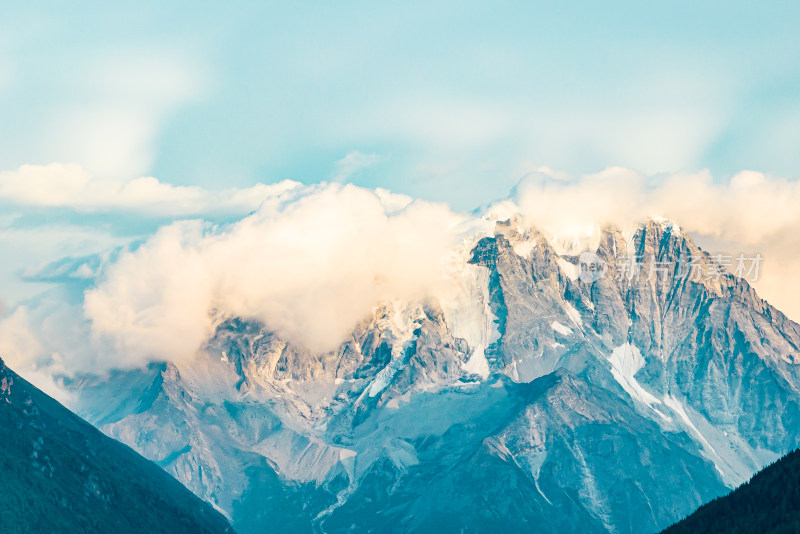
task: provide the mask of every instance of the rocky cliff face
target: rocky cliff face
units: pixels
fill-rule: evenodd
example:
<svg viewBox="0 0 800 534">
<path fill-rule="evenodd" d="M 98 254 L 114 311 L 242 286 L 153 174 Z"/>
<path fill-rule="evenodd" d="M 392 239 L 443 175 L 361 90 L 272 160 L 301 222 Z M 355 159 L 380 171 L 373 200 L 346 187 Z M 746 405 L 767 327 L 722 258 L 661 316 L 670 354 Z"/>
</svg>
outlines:
<svg viewBox="0 0 800 534">
<path fill-rule="evenodd" d="M 436 301 L 382 304 L 334 353 L 314 354 L 287 343 L 260 325 L 234 319 L 220 325 L 201 358 L 184 365 L 165 364 L 75 382 L 83 416 L 161 465 L 200 496 L 228 512 L 239 532 L 260 532 L 276 526 L 287 531 L 422 531 L 434 526 L 445 531 L 481 531 L 534 526 L 541 531 L 655 532 L 735 485 L 800 442 L 800 327 L 760 299 L 745 281 L 727 273 L 673 224 L 654 220 L 629 233 L 607 228 L 590 250 L 593 261 L 604 269 L 604 276 L 581 272 L 581 247 L 556 247 L 543 234 L 510 221 L 498 223 L 495 234 L 473 242 L 463 266 L 464 296 L 458 305 Z"/>
</svg>

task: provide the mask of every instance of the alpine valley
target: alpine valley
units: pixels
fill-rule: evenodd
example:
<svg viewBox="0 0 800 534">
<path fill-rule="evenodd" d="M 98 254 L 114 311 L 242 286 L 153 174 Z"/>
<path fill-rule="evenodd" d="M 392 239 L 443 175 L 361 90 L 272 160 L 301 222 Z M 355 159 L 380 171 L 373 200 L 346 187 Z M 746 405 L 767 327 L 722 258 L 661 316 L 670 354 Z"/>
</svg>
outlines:
<svg viewBox="0 0 800 534">
<path fill-rule="evenodd" d="M 380 303 L 335 351 L 319 354 L 290 343 L 263 325 L 238 317 L 221 322 L 197 359 L 186 364 L 154 363 L 145 368 L 72 378 L 69 383 L 79 415 L 160 466 L 225 515 L 238 533 L 287 532 L 598 532 L 635 533 L 659 531 L 750 478 L 758 470 L 800 445 L 800 327 L 759 297 L 746 281 L 726 272 L 675 223 L 653 219 L 624 232 L 610 227 L 599 230 L 592 243 L 561 241 L 509 218 L 465 243 L 456 266 L 463 287 L 459 299 Z M 605 275 L 584 280 L 578 258 L 588 249 L 609 267 Z M 622 270 L 622 259 L 633 256 L 646 266 L 667 264 L 652 276 Z M 703 274 L 698 279 L 684 276 L 690 270 Z"/>
</svg>

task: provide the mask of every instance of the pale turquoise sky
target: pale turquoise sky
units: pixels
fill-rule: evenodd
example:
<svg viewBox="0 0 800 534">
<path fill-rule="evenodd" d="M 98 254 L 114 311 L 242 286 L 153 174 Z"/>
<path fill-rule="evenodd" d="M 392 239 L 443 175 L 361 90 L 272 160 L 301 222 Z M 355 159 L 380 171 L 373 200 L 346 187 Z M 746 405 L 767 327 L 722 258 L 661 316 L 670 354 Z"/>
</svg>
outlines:
<svg viewBox="0 0 800 534">
<path fill-rule="evenodd" d="M 468 209 L 502 196 L 529 170 L 544 166 L 571 173 L 593 172 L 614 164 L 652 173 L 709 168 L 719 181 L 744 168 L 795 179 L 800 173 L 800 5 L 794 2 L 589 2 L 553 3 L 515 2 L 291 3 L 119 2 L 5 3 L 0 21 L 0 170 L 12 170 L 25 163 L 76 162 L 97 175 L 119 178 L 153 175 L 168 183 L 201 185 L 213 189 L 292 179 L 308 183 L 334 179 L 390 189 Z"/>
</svg>

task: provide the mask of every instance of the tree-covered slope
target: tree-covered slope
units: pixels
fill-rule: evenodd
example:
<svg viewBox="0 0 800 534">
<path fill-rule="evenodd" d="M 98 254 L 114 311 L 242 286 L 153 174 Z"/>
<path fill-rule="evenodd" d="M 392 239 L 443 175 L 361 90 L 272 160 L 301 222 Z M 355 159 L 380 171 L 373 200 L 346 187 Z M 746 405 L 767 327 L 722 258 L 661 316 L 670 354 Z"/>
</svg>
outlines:
<svg viewBox="0 0 800 534">
<path fill-rule="evenodd" d="M 127 533 L 188 533 L 207 534 L 233 532 L 225 518 L 206 503 L 200 500 L 159 467 L 135 453 L 132 449 L 106 436 L 15 374 L 0 361 L 0 534 L 29 533 L 96 532 L 120 534 Z"/>
<path fill-rule="evenodd" d="M 777 534 L 800 532 L 800 450 L 795 450 L 758 473 L 750 480 L 726 496 L 711 501 L 680 522 L 665 530 L 663 534 L 736 534 L 740 533 Z"/>
</svg>

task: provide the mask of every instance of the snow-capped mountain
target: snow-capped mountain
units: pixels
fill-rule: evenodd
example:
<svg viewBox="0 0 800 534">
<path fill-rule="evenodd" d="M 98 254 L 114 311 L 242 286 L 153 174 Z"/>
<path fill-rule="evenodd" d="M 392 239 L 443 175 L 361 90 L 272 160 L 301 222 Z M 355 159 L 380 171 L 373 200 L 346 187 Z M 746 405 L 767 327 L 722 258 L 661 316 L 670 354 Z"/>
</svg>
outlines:
<svg viewBox="0 0 800 534">
<path fill-rule="evenodd" d="M 560 242 L 510 219 L 466 246 L 459 269 L 464 290 L 457 299 L 383 303 L 334 351 L 319 355 L 287 342 L 260 324 L 233 319 L 220 324 L 199 358 L 187 364 L 162 364 L 73 381 L 82 416 L 166 469 L 198 495 L 227 514 L 238 532 L 295 531 L 490 531 L 534 527 L 541 532 L 655 532 L 736 485 L 800 443 L 800 327 L 757 296 L 746 281 L 729 273 L 672 222 L 652 220 L 628 233 L 606 227 L 588 250 L 599 272 L 586 272 L 585 244 Z"/>
</svg>

